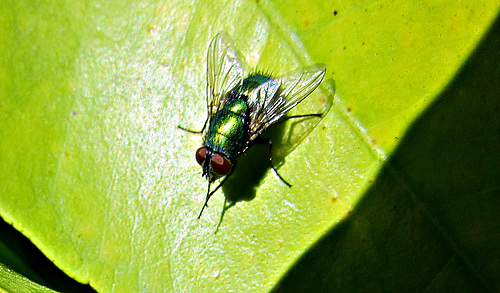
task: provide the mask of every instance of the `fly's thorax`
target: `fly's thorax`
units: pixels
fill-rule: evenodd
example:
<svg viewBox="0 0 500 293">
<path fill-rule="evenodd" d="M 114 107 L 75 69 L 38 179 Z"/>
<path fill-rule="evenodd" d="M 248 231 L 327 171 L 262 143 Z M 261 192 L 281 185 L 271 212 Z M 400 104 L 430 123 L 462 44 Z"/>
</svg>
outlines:
<svg viewBox="0 0 500 293">
<path fill-rule="evenodd" d="M 247 137 L 248 127 L 247 123 L 248 113 L 248 106 L 244 100 L 240 99 L 234 99 L 226 103 L 223 108 L 214 115 L 211 120 L 205 137 L 204 144 L 216 152 L 224 154 L 231 160 L 235 160 L 237 156 L 241 151 L 244 144 L 245 137 Z"/>
</svg>

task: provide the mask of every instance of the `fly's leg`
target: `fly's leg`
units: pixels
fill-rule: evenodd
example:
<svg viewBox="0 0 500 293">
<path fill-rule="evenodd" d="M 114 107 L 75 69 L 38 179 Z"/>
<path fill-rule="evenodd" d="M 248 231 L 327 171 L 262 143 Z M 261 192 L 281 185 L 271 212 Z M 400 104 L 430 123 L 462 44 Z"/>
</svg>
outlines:
<svg viewBox="0 0 500 293">
<path fill-rule="evenodd" d="M 205 129 L 207 125 L 208 121 L 208 118 L 205 122 L 201 131 L 197 131 L 185 128 L 182 126 L 180 125 L 176 126 L 180 129 L 190 133 L 201 134 Z"/>
<path fill-rule="evenodd" d="M 196 134 L 200 134 L 204 131 L 197 131 L 185 128 L 179 125 L 178 124 L 178 128 L 187 132 Z"/>
<path fill-rule="evenodd" d="M 293 186 L 285 180 L 279 173 L 274 166 L 272 160 L 272 140 L 269 140 L 257 138 L 255 142 L 255 143 L 260 144 L 268 144 L 269 148 L 269 163 L 270 167 L 284 184 L 285 184 L 289 187 Z M 311 117 L 317 117 L 321 118 L 323 114 L 321 113 L 314 113 L 312 114 L 307 114 L 290 116 L 286 116 L 277 122 L 278 125 L 278 123 L 282 123 L 290 119 L 304 118 Z"/>
<path fill-rule="evenodd" d="M 267 144 L 269 147 L 269 163 L 270 167 L 284 184 L 285 184 L 289 187 L 292 187 L 292 185 L 285 180 L 279 173 L 274 166 L 272 160 L 272 142 L 271 140 L 261 139 L 257 139 L 255 143 L 262 144 Z"/>
<path fill-rule="evenodd" d="M 280 122 L 282 122 L 286 121 L 290 119 L 304 118 L 309 117 L 317 117 L 321 118 L 323 114 L 321 113 L 317 113 L 313 114 L 306 114 L 302 115 L 286 116 L 283 118 L 282 119 Z"/>
<path fill-rule="evenodd" d="M 226 176 L 220 183 L 213 191 L 210 191 L 211 182 L 209 182 L 206 199 L 204 204 L 197 218 L 198 219 L 200 219 L 205 207 L 208 207 L 208 202 L 211 197 L 216 191 L 222 187 L 222 186 L 227 180 L 231 174 L 231 173 L 227 175 Z"/>
<path fill-rule="evenodd" d="M 288 187 L 292 187 L 292 185 L 285 180 L 279 173 L 274 166 L 272 162 L 272 142 L 271 140 L 261 139 L 256 139 L 255 143 L 262 144 L 268 144 L 269 146 L 269 163 L 271 168 L 283 183 L 287 185 Z M 304 118 L 311 117 L 316 117 L 321 118 L 323 114 L 321 113 L 315 113 L 311 114 L 307 114 L 290 116 L 286 116 L 279 120 L 276 124 L 282 123 L 290 119 Z"/>
</svg>

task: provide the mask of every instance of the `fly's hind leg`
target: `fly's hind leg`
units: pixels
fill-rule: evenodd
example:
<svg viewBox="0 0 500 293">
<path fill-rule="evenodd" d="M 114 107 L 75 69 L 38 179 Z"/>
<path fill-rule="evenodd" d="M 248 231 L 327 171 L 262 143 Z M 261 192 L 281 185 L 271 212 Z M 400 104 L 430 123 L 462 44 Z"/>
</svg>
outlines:
<svg viewBox="0 0 500 293">
<path fill-rule="evenodd" d="M 177 127 L 180 129 L 190 133 L 199 134 L 200 134 L 204 131 L 203 130 L 199 131 L 197 131 L 185 128 L 179 125 Z"/>
<path fill-rule="evenodd" d="M 197 131 L 189 129 L 186 128 L 180 125 L 176 126 L 180 129 L 190 133 L 201 134 L 205 129 L 207 125 L 208 121 L 208 118 L 205 122 L 201 131 Z"/>
<path fill-rule="evenodd" d="M 316 113 L 312 114 L 308 114 L 298 115 L 290 116 L 286 116 L 278 123 L 284 122 L 290 119 L 304 118 L 309 117 L 315 117 L 322 118 L 323 114 L 321 113 Z"/>
</svg>

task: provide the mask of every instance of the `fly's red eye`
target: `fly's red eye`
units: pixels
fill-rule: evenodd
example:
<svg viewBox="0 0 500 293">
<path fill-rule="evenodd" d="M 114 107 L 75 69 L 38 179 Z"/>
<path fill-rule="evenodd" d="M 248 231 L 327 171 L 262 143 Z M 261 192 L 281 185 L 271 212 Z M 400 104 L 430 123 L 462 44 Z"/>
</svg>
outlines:
<svg viewBox="0 0 500 293">
<path fill-rule="evenodd" d="M 217 153 L 212 156 L 211 161 L 211 165 L 214 171 L 219 175 L 226 175 L 230 173 L 232 167 L 230 162 L 223 156 Z"/>
<path fill-rule="evenodd" d="M 202 165 L 205 160 L 207 150 L 206 147 L 200 147 L 196 152 L 196 159 L 200 166 L 201 165 Z"/>
</svg>

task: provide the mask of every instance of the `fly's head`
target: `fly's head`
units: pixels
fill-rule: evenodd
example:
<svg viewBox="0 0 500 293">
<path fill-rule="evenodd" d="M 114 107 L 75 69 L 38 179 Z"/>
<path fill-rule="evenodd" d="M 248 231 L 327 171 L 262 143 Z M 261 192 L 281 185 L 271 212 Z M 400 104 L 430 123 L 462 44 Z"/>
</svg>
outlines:
<svg viewBox="0 0 500 293">
<path fill-rule="evenodd" d="M 231 172 L 232 168 L 232 164 L 227 157 L 222 154 L 216 152 L 202 145 L 196 152 L 196 159 L 202 168 L 202 176 L 206 178 L 210 183 L 214 182 L 217 179 L 227 175 Z"/>
</svg>

